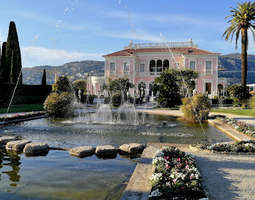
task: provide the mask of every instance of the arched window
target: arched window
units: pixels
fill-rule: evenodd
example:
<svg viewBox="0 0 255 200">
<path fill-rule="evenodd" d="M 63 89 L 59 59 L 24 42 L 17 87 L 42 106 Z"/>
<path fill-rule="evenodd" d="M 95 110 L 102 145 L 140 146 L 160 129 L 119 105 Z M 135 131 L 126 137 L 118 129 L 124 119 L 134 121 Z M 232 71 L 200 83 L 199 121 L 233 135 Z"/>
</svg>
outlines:
<svg viewBox="0 0 255 200">
<path fill-rule="evenodd" d="M 161 60 L 157 60 L 157 72 L 162 72 L 162 61 Z"/>
<path fill-rule="evenodd" d="M 151 60 L 150 63 L 150 64 L 149 68 L 151 73 L 154 73 L 156 70 L 156 65 L 155 60 Z"/>
<path fill-rule="evenodd" d="M 168 68 L 169 70 L 169 61 L 168 60 L 164 60 L 163 63 L 163 71 L 167 70 Z"/>
</svg>

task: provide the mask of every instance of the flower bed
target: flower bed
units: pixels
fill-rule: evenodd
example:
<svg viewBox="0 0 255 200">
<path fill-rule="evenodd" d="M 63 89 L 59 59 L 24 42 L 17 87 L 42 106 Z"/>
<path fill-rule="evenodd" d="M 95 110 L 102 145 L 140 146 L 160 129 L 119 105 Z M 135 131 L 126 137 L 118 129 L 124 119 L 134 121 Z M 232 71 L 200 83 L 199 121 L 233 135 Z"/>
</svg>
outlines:
<svg viewBox="0 0 255 200">
<path fill-rule="evenodd" d="M 218 143 L 210 145 L 202 145 L 198 146 L 202 149 L 205 149 L 217 152 L 223 152 L 228 153 L 226 152 L 237 153 L 255 153 L 255 141 L 251 140 L 247 141 L 243 141 L 237 142 L 233 144 L 229 143 Z"/>
<path fill-rule="evenodd" d="M 152 189 L 151 193 L 149 197 L 150 200 L 167 199 L 173 199 L 177 200 L 186 199 L 200 199 L 206 197 L 203 189 L 201 183 L 201 177 L 199 172 L 196 167 L 195 160 L 189 155 L 185 153 L 174 147 L 168 147 L 170 148 L 165 148 L 158 152 L 153 160 L 152 164 L 155 170 L 151 178 Z"/>
<path fill-rule="evenodd" d="M 251 125 L 249 125 L 243 122 L 241 122 L 237 120 L 230 118 L 224 117 L 226 118 L 218 118 L 216 119 L 220 120 L 229 125 L 233 128 L 240 132 L 242 132 L 244 134 L 248 135 L 252 137 L 255 137 L 255 127 Z"/>
</svg>

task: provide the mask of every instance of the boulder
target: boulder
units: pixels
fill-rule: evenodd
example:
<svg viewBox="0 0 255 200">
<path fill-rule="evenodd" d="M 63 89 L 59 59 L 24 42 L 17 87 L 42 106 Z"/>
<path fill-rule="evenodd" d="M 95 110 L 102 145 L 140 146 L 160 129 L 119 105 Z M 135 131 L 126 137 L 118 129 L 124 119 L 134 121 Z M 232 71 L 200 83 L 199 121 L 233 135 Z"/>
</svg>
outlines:
<svg viewBox="0 0 255 200">
<path fill-rule="evenodd" d="M 95 152 L 98 157 L 107 158 L 115 158 L 117 155 L 118 151 L 119 150 L 114 147 L 115 146 L 110 145 L 102 145 L 104 146 L 100 146 L 96 147 L 96 151 Z"/>
<path fill-rule="evenodd" d="M 81 146 L 79 147 L 73 148 L 69 150 L 70 155 L 76 156 L 81 158 L 84 157 L 93 155 L 95 152 L 95 148 L 91 146 Z"/>
<path fill-rule="evenodd" d="M 31 141 L 27 140 L 18 140 L 16 141 L 11 141 L 7 143 L 5 149 L 6 147 L 6 150 L 14 151 L 18 152 L 22 152 L 26 144 L 31 143 Z"/>
<path fill-rule="evenodd" d="M 131 144 L 124 144 L 119 147 L 120 154 L 129 154 L 133 155 L 137 154 L 141 154 L 146 146 L 145 144 L 133 143 L 129 143 Z"/>
<path fill-rule="evenodd" d="M 49 150 L 49 148 L 48 144 L 44 143 L 37 142 L 34 142 L 26 144 L 23 150 L 23 151 L 26 155 L 27 156 L 42 156 L 47 155 L 47 154 Z"/>
<path fill-rule="evenodd" d="M 11 141 L 15 141 L 19 139 L 17 136 L 3 136 L 1 137 L 0 138 L 0 145 L 5 145 L 9 142 Z"/>
</svg>

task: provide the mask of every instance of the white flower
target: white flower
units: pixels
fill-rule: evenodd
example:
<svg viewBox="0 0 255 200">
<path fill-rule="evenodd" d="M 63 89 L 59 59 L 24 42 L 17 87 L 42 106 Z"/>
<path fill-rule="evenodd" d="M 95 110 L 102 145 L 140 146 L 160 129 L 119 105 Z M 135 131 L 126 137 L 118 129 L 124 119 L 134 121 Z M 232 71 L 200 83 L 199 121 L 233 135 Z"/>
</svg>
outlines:
<svg viewBox="0 0 255 200">
<path fill-rule="evenodd" d="M 153 159 L 152 164 L 153 165 L 157 165 L 161 163 L 165 163 L 165 159 L 161 157 L 157 157 Z"/>
<path fill-rule="evenodd" d="M 162 177 L 162 173 L 154 173 L 151 177 L 150 179 L 153 184 L 154 185 L 158 183 L 161 179 Z"/>
</svg>

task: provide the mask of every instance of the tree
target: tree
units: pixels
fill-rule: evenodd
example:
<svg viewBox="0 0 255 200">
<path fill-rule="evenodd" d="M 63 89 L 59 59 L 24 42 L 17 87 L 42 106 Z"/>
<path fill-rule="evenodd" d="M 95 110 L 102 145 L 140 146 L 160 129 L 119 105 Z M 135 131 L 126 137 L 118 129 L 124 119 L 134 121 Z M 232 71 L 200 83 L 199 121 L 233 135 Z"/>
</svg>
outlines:
<svg viewBox="0 0 255 200">
<path fill-rule="evenodd" d="M 251 94 L 250 96 L 248 88 L 244 89 L 242 85 L 235 84 L 230 86 L 227 89 L 227 91 L 229 95 L 234 101 L 235 104 L 240 104 L 240 105 L 244 103 L 244 104 L 248 102 L 246 100 L 250 98 Z M 245 92 L 245 93 L 243 92 L 244 90 Z"/>
<path fill-rule="evenodd" d="M 19 77 L 20 83 L 22 83 L 22 74 L 21 70 L 22 66 L 21 61 L 21 54 L 19 44 L 18 36 L 15 23 L 11 21 L 9 26 L 8 39 L 7 37 L 6 48 L 4 45 L 6 44 L 3 44 L 3 55 L 2 60 L 3 74 L 4 82 L 9 83 L 16 83 Z"/>
<path fill-rule="evenodd" d="M 44 68 L 43 73 L 42 80 L 41 83 L 43 87 L 44 85 L 44 88 L 47 84 L 46 77 L 46 71 Z"/>
<path fill-rule="evenodd" d="M 82 90 L 84 94 L 86 94 L 87 86 L 87 81 L 85 80 L 75 80 L 72 84 L 74 89 L 77 90 Z"/>
<path fill-rule="evenodd" d="M 241 61 L 242 75 L 241 86 L 242 84 L 244 91 L 243 90 L 244 95 L 246 93 L 247 73 L 247 60 L 248 38 L 248 29 L 252 32 L 254 40 L 255 38 L 255 32 L 254 30 L 255 26 L 254 22 L 255 18 L 255 3 L 253 2 L 246 2 L 242 3 L 239 3 L 237 7 L 238 8 L 234 8 L 230 9 L 231 15 L 226 18 L 230 18 L 231 19 L 227 22 L 231 24 L 230 25 L 223 34 L 223 37 L 225 37 L 225 40 L 229 40 L 231 37 L 231 42 L 234 36 L 235 38 L 235 46 L 237 49 L 237 45 L 239 38 L 241 32 Z"/>
<path fill-rule="evenodd" d="M 198 77 L 198 72 L 188 69 L 184 69 L 186 70 L 177 70 L 173 73 L 176 73 L 177 78 L 180 89 L 181 96 L 188 97 L 192 96 L 194 90 L 196 85 L 195 81 Z"/>
<path fill-rule="evenodd" d="M 175 73 L 171 70 L 165 70 L 160 76 L 155 79 L 155 83 L 158 85 L 159 93 L 157 100 L 160 105 L 164 107 L 173 107 L 180 104 L 181 102 L 179 86 L 177 84 L 177 78 Z"/>
<path fill-rule="evenodd" d="M 132 88 L 135 86 L 128 80 L 130 79 L 124 78 L 117 78 L 119 79 L 111 80 L 109 84 L 109 89 L 111 93 L 120 93 L 124 99 L 125 100 L 127 100 L 127 94 L 130 88 Z"/>
</svg>

